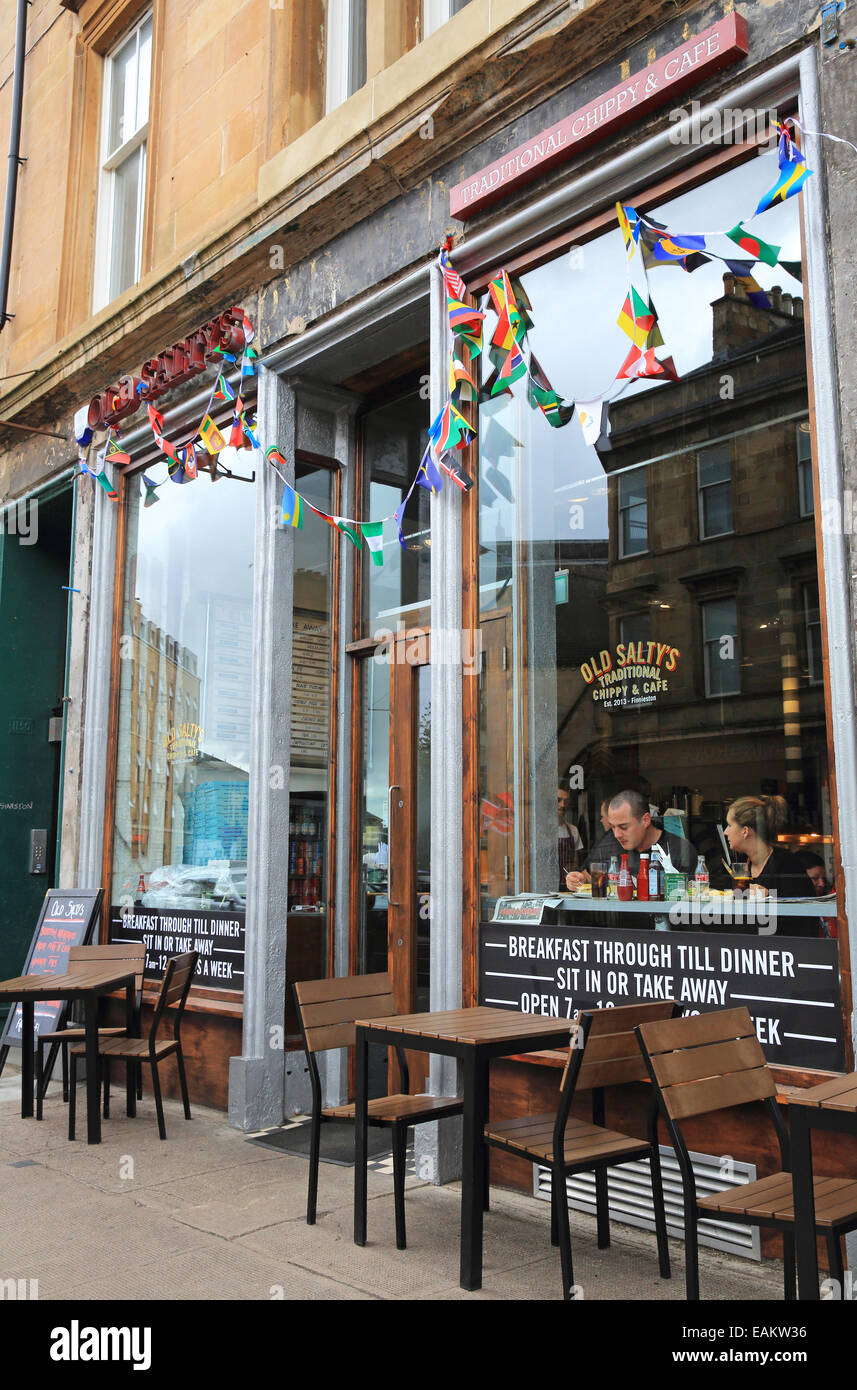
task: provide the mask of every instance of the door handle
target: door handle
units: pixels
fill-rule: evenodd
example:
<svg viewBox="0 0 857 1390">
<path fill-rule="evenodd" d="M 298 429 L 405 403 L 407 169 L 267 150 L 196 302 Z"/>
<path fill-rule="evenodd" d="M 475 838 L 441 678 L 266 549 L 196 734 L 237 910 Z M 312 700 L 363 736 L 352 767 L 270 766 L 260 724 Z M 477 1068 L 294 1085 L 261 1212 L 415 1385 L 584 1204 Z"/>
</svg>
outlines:
<svg viewBox="0 0 857 1390">
<path fill-rule="evenodd" d="M 388 787 L 388 862 L 387 866 L 388 872 L 388 905 L 394 907 L 401 907 L 402 905 L 393 901 L 391 896 L 392 880 L 392 843 L 393 839 L 392 830 L 392 795 L 395 790 L 402 790 L 398 784 L 393 784 Z"/>
</svg>

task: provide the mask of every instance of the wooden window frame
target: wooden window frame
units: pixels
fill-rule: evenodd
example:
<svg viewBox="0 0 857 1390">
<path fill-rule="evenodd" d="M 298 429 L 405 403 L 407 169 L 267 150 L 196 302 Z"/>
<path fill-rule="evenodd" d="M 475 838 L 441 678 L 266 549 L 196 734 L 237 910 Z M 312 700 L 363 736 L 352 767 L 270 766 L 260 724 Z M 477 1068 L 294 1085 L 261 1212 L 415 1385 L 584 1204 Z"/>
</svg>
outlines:
<svg viewBox="0 0 857 1390">
<path fill-rule="evenodd" d="M 75 59 L 68 153 L 69 180 L 62 235 L 61 274 L 57 311 L 57 340 L 62 339 L 100 310 L 93 309 L 96 253 L 95 219 L 80 217 L 80 207 L 98 207 L 105 58 L 149 11 L 152 15 L 152 46 L 149 111 L 143 207 L 139 282 L 152 268 L 156 189 L 161 140 L 159 115 L 163 77 L 167 0 L 85 0 L 79 11 L 80 27 L 75 39 Z"/>
</svg>

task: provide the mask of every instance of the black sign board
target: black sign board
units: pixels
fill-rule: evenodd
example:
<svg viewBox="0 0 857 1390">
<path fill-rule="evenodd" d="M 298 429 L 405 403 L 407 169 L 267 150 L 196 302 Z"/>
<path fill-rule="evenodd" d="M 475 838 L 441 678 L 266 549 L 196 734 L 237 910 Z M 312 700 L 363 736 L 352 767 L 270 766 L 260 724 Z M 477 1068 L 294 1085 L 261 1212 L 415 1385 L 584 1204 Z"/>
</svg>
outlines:
<svg viewBox="0 0 857 1390">
<path fill-rule="evenodd" d="M 497 922 L 480 926 L 480 1003 L 562 1018 L 573 1017 L 580 1008 L 615 1006 L 648 1000 L 673 999 L 689 1014 L 747 1005 L 769 1063 L 842 1072 L 845 1066 L 837 941 L 822 939 L 589 928 L 578 926 L 516 926 Z"/>
<path fill-rule="evenodd" d="M 57 975 L 66 972 L 69 949 L 90 943 L 100 912 L 103 890 L 77 890 L 51 889 L 46 894 L 22 974 Z M 53 1031 L 62 1025 L 67 1009 L 67 1001 L 34 1002 L 35 1034 Z M 9 1046 L 21 1046 L 21 1005 L 17 1002 L 8 1015 L 0 1044 L 2 1051 L 1 1068 Z"/>
<path fill-rule="evenodd" d="M 114 906 L 110 908 L 110 941 L 117 943 L 144 941 L 146 948 L 146 979 L 161 979 L 170 957 L 192 950 L 200 952 L 193 984 L 242 992 L 244 984 L 245 912 L 152 909 Z"/>
</svg>

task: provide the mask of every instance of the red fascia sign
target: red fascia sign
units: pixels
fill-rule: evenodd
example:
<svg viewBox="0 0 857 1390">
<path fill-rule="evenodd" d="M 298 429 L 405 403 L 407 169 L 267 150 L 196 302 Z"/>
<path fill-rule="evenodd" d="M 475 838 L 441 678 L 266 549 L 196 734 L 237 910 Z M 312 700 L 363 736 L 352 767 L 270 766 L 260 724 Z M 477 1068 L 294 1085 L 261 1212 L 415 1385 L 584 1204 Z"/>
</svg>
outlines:
<svg viewBox="0 0 857 1390">
<path fill-rule="evenodd" d="M 143 364 L 139 377 L 126 375 L 91 399 L 88 409 L 88 426 L 93 430 L 117 425 L 121 419 L 134 413 L 142 403 L 154 400 L 185 381 L 205 371 L 207 365 L 222 359 L 221 353 L 239 354 L 245 345 L 243 311 L 239 308 L 231 308 L 201 327 L 188 337 Z"/>
<path fill-rule="evenodd" d="M 572 159 L 575 155 L 607 135 L 664 104 L 713 73 L 747 55 L 749 47 L 747 21 L 735 12 L 620 84 L 499 160 L 450 189 L 450 214 L 462 221 L 549 170 Z"/>
</svg>

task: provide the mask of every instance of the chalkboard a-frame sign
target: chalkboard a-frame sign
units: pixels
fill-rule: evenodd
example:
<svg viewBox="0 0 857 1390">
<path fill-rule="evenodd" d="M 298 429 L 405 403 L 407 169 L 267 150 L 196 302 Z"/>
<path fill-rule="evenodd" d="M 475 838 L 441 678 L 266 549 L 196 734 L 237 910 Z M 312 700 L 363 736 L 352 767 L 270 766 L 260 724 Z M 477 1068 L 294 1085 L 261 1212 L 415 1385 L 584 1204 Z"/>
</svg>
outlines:
<svg viewBox="0 0 857 1390">
<path fill-rule="evenodd" d="M 22 974 L 57 975 L 66 972 L 69 949 L 73 947 L 89 944 L 101 910 L 103 889 L 93 890 L 50 889 L 46 894 Z M 67 1001 L 42 1001 L 34 1003 L 34 1019 L 36 1036 L 43 1032 L 53 1031 L 62 1026 L 68 1007 Z M 21 1047 L 21 1005 L 17 1002 L 9 1012 L 0 1042 L 0 1072 L 11 1046 Z"/>
</svg>

